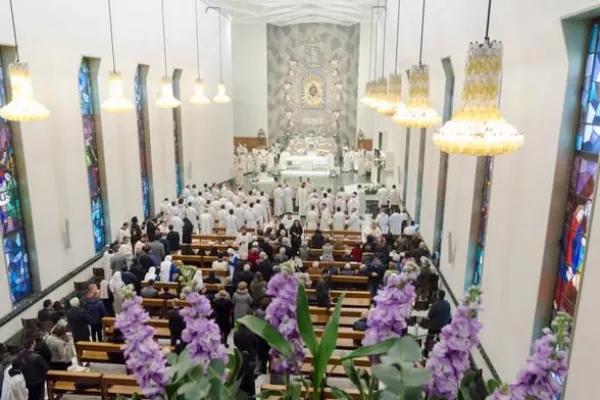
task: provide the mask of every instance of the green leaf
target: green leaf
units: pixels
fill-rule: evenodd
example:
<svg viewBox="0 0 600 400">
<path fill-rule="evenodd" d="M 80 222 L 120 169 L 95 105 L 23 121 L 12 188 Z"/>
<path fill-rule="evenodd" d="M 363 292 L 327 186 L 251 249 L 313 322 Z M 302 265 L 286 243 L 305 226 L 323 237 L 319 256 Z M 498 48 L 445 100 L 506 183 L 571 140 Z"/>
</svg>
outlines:
<svg viewBox="0 0 600 400">
<path fill-rule="evenodd" d="M 196 366 L 196 363 L 190 359 L 187 347 L 179 356 L 177 362 L 174 366 L 176 369 L 177 374 L 173 376 L 174 378 L 173 383 L 177 383 L 181 381 L 181 379 L 185 378 L 189 371 Z"/>
<path fill-rule="evenodd" d="M 403 386 L 401 378 L 400 371 L 395 367 L 391 365 L 380 364 L 376 364 L 371 366 L 371 370 L 374 376 L 386 385 L 386 389 L 394 393 L 400 394 L 403 390 Z"/>
<path fill-rule="evenodd" d="M 344 400 L 352 400 L 352 397 L 346 393 L 346 392 L 341 389 L 336 387 L 331 387 L 332 395 L 333 395 L 335 399 Z"/>
<path fill-rule="evenodd" d="M 186 383 L 180 387 L 177 391 L 177 395 L 185 396 L 183 398 L 191 398 L 198 399 L 205 398 L 208 394 L 210 389 L 210 385 L 208 381 L 204 380 L 205 381 L 193 381 Z"/>
<path fill-rule="evenodd" d="M 233 385 L 237 379 L 239 371 L 242 365 L 243 357 L 241 353 L 237 347 L 234 349 L 233 353 L 229 353 L 228 359 L 227 370 L 228 372 L 226 381 L 226 385 L 229 386 Z"/>
<path fill-rule="evenodd" d="M 175 353 L 172 352 L 167 355 L 167 361 L 169 365 L 172 365 L 176 364 L 178 359 L 178 355 Z"/>
<path fill-rule="evenodd" d="M 286 389 L 286 398 L 290 400 L 299 400 L 301 397 L 301 391 L 302 387 L 301 384 L 295 383 L 290 383 Z"/>
<path fill-rule="evenodd" d="M 427 383 L 431 378 L 432 372 L 425 368 L 418 368 L 413 366 L 412 363 L 407 363 L 405 362 L 401 364 L 401 373 L 403 378 L 403 382 L 406 387 L 421 387 Z"/>
<path fill-rule="evenodd" d="M 387 353 L 386 356 L 391 358 L 396 359 L 396 362 L 406 361 L 407 362 L 416 362 L 422 360 L 421 354 L 421 350 L 419 345 L 417 341 L 412 337 L 404 336 L 396 341 Z"/>
<path fill-rule="evenodd" d="M 494 391 L 502 386 L 502 382 L 492 379 L 490 379 L 487 383 L 487 389 L 489 394 L 492 394 Z"/>
<path fill-rule="evenodd" d="M 283 397 L 284 395 L 284 391 L 278 390 L 262 390 L 258 393 L 256 397 L 259 399 L 266 399 L 272 396 Z"/>
<path fill-rule="evenodd" d="M 303 284 L 299 284 L 297 295 L 297 322 L 298 330 L 305 344 L 313 356 L 314 360 L 318 359 L 318 344 L 311 319 L 308 301 Z"/>
<path fill-rule="evenodd" d="M 328 363 L 336 347 L 338 335 L 339 321 L 342 303 L 346 293 L 342 293 L 339 298 L 333 313 L 324 330 L 318 352 L 318 358 L 313 362 L 314 368 L 314 390 L 320 390 L 322 381 L 323 381 Z"/>
<path fill-rule="evenodd" d="M 258 317 L 247 315 L 236 322 L 245 326 L 262 338 L 273 348 L 280 352 L 284 356 L 289 359 L 293 359 L 293 352 L 290 344 L 283 336 L 283 335 L 272 326 Z"/>
<path fill-rule="evenodd" d="M 354 385 L 360 392 L 361 399 L 363 395 L 363 387 L 358 373 L 356 369 L 352 360 L 349 359 L 341 361 L 341 363 L 347 376 Z"/>
<path fill-rule="evenodd" d="M 423 391 L 422 387 L 412 387 L 408 388 L 405 388 L 403 399 L 406 400 L 422 400 L 423 398 Z"/>
<path fill-rule="evenodd" d="M 361 347 L 344 356 L 341 360 L 352 359 L 366 356 L 383 354 L 389 351 L 396 342 L 401 339 L 395 338 L 391 338 L 378 343 L 373 345 Z"/>
</svg>

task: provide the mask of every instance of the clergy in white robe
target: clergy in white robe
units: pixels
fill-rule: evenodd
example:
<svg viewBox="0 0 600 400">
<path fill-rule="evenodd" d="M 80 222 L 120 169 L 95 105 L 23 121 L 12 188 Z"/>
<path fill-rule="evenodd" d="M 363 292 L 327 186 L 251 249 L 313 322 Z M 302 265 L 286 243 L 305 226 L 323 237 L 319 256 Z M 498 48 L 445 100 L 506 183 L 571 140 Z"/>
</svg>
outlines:
<svg viewBox="0 0 600 400">
<path fill-rule="evenodd" d="M 269 199 L 267 195 L 262 191 L 260 193 L 260 201 L 263 207 L 263 219 L 266 223 L 270 221 L 270 217 L 271 213 Z"/>
<path fill-rule="evenodd" d="M 293 208 L 293 191 L 290 185 L 288 184 L 287 183 L 284 189 L 284 212 L 286 213 L 290 213 L 294 211 Z"/>
<path fill-rule="evenodd" d="M 184 224 L 182 219 L 177 215 L 174 215 L 169 218 L 169 225 L 173 225 L 173 230 L 179 233 L 181 239 L 183 232 L 183 226 Z"/>
<path fill-rule="evenodd" d="M 350 231 L 356 232 L 360 232 L 361 226 L 361 220 L 359 215 L 358 214 L 357 209 L 353 209 L 353 211 L 351 212 L 347 222 L 348 228 L 346 228 Z"/>
<path fill-rule="evenodd" d="M 281 152 L 279 159 L 279 169 L 282 170 L 286 170 L 287 168 L 287 162 L 290 157 L 291 157 L 291 153 L 289 151 L 285 150 Z"/>
<path fill-rule="evenodd" d="M 226 218 L 226 229 L 225 234 L 228 236 L 235 236 L 238 234 L 239 228 L 242 226 L 238 224 L 238 220 L 234 213 L 234 210 L 230 210 L 229 213 Z"/>
<path fill-rule="evenodd" d="M 301 217 L 306 216 L 307 210 L 307 199 L 308 191 L 304 182 L 303 184 L 298 188 L 296 197 L 296 201 L 299 211 L 299 216 Z"/>
<path fill-rule="evenodd" d="M 389 232 L 393 235 L 401 235 L 402 233 L 402 224 L 404 220 L 404 219 L 401 213 L 396 209 L 391 215 L 389 219 L 389 224 L 390 228 Z"/>
<path fill-rule="evenodd" d="M 276 217 L 280 217 L 283 215 L 284 211 L 284 196 L 285 198 L 284 192 L 280 184 L 279 186 L 274 189 L 273 195 L 274 199 L 274 214 Z"/>
<path fill-rule="evenodd" d="M 211 193 L 212 195 L 215 200 L 219 198 L 221 194 L 219 189 L 216 184 L 213 184 L 212 188 L 211 189 Z"/>
<path fill-rule="evenodd" d="M 245 225 L 245 210 L 240 206 L 242 205 L 239 205 L 235 207 L 233 211 L 235 216 L 238 221 L 238 228 L 240 228 Z"/>
<path fill-rule="evenodd" d="M 366 174 L 365 155 L 361 152 L 357 154 L 356 161 L 357 162 L 355 162 L 357 174 L 360 176 L 364 176 Z"/>
<path fill-rule="evenodd" d="M 352 152 L 350 151 L 348 151 L 344 153 L 343 160 L 343 166 L 342 171 L 345 172 L 351 172 L 352 168 L 352 163 L 353 161 L 352 156 Z"/>
<path fill-rule="evenodd" d="M 254 204 L 252 203 L 251 203 L 249 208 L 245 211 L 244 215 L 246 220 L 246 227 L 249 229 L 256 229 L 257 227 L 257 221 L 258 219 L 257 214 L 254 208 Z"/>
<path fill-rule="evenodd" d="M 334 203 L 334 207 L 337 211 L 338 207 L 341 211 L 341 212 L 345 214 L 346 212 L 346 202 L 343 197 L 338 196 L 335 201 Z"/>
<path fill-rule="evenodd" d="M 293 217 L 292 213 L 288 213 L 281 221 L 281 222 L 287 231 L 291 228 L 295 220 Z"/>
<path fill-rule="evenodd" d="M 378 206 L 379 208 L 383 207 L 387 207 L 389 202 L 389 190 L 383 185 L 377 192 Z"/>
<path fill-rule="evenodd" d="M 217 215 L 218 227 L 223 228 L 227 227 L 226 226 L 226 218 L 228 214 L 228 212 L 223 204 L 217 213 Z"/>
<path fill-rule="evenodd" d="M 345 221 L 346 223 L 345 215 L 338 206 L 337 210 L 333 216 L 333 220 L 332 224 L 333 226 L 333 230 L 337 230 L 342 231 L 345 229 Z"/>
<path fill-rule="evenodd" d="M 378 226 L 376 222 L 373 222 L 369 225 L 365 224 L 366 226 L 364 228 L 362 233 L 363 237 L 363 242 L 367 242 L 367 236 L 372 236 L 377 239 L 378 238 L 382 236 L 382 233 Z"/>
<path fill-rule="evenodd" d="M 347 208 L 348 212 L 350 212 L 354 209 L 356 209 L 358 213 L 358 211 L 360 208 L 359 200 L 358 200 L 356 192 L 354 192 L 350 198 L 347 203 Z"/>
<path fill-rule="evenodd" d="M 320 229 L 324 231 L 330 230 L 331 220 L 331 214 L 328 208 L 324 206 L 322 208 L 320 222 Z"/>
<path fill-rule="evenodd" d="M 198 230 L 198 213 L 195 207 L 192 206 L 193 203 L 190 202 L 188 207 L 186 210 L 186 217 L 189 219 L 193 226 L 193 231 L 195 234 Z"/>
<path fill-rule="evenodd" d="M 315 192 L 314 192 L 310 195 L 309 195 L 307 207 L 308 211 L 314 207 L 316 212 L 317 212 L 317 216 L 319 214 L 320 200 L 319 195 Z"/>
<path fill-rule="evenodd" d="M 239 253 L 242 257 L 242 259 L 247 256 L 248 252 L 248 246 L 254 239 L 254 237 L 249 233 L 247 233 L 245 228 L 242 228 L 240 233 L 238 235 L 235 242 L 239 247 Z"/>
<path fill-rule="evenodd" d="M 321 204 L 325 204 L 327 208 L 330 213 L 333 212 L 333 200 L 329 195 L 328 193 L 323 193 L 323 198 L 321 202 Z"/>
<path fill-rule="evenodd" d="M 319 214 L 316 210 L 316 206 L 312 205 L 310 210 L 307 212 L 306 219 L 306 224 L 305 229 L 311 230 L 315 230 L 318 226 Z"/>
<path fill-rule="evenodd" d="M 163 214 L 166 215 L 168 214 L 170 203 L 168 198 L 165 198 L 163 202 L 160 205 L 160 209 Z"/>
<path fill-rule="evenodd" d="M 257 223 L 258 227 L 263 227 L 265 222 L 265 215 L 264 208 L 261 202 L 260 198 L 257 198 L 256 202 L 254 205 L 254 209 L 256 213 L 257 217 Z"/>
<path fill-rule="evenodd" d="M 389 217 L 382 209 L 374 221 L 376 221 L 383 235 L 388 234 L 389 230 Z"/>
<path fill-rule="evenodd" d="M 393 206 L 399 207 L 400 205 L 400 192 L 401 191 L 397 190 L 396 185 L 392 185 L 392 189 L 390 190 L 389 197 L 390 203 L 390 207 L 395 207 Z"/>
<path fill-rule="evenodd" d="M 208 209 L 206 209 L 200 216 L 200 233 L 203 235 L 212 235 L 213 233 L 214 220 L 210 213 L 209 214 Z"/>
<path fill-rule="evenodd" d="M 190 196 L 191 194 L 191 192 L 190 185 L 186 185 L 184 189 L 183 189 L 181 193 L 181 197 L 186 198 Z"/>
<path fill-rule="evenodd" d="M 364 189 L 361 185 L 358 185 L 357 195 L 359 202 L 359 215 L 363 218 L 366 212 L 366 193 Z"/>
<path fill-rule="evenodd" d="M 271 152 L 270 151 L 267 155 L 267 172 L 269 173 L 273 173 L 275 169 L 275 155 Z"/>
</svg>

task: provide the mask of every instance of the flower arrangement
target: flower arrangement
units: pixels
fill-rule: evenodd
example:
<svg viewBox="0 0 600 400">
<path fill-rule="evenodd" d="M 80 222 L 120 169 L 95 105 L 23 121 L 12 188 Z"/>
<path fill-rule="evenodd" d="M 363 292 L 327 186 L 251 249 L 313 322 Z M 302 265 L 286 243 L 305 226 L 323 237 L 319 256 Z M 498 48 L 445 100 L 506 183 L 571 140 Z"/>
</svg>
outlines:
<svg viewBox="0 0 600 400">
<path fill-rule="evenodd" d="M 374 157 L 373 160 L 374 166 L 378 168 L 379 169 L 385 169 L 386 165 L 386 158 L 385 153 L 381 152 L 380 152 L 378 157 Z"/>
</svg>

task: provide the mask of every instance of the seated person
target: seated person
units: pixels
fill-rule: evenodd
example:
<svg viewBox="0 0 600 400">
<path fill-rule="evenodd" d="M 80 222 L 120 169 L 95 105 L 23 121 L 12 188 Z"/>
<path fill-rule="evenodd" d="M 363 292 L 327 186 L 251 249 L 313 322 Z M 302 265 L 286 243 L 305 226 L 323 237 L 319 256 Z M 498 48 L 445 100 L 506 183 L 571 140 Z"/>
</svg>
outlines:
<svg viewBox="0 0 600 400">
<path fill-rule="evenodd" d="M 217 255 L 217 260 L 213 261 L 211 265 L 211 268 L 217 270 L 227 270 L 228 263 L 224 258 L 222 253 Z"/>
<path fill-rule="evenodd" d="M 344 269 L 341 271 L 341 275 L 348 276 L 354 276 L 355 274 L 353 269 L 352 268 L 351 264 L 347 263 L 346 265 L 345 263 Z"/>
<path fill-rule="evenodd" d="M 158 298 L 159 292 L 158 294 L 158 290 L 154 287 L 155 281 L 151 279 L 147 282 L 147 286 L 143 288 L 142 289 L 140 295 L 144 298 Z"/>
<path fill-rule="evenodd" d="M 367 328 L 368 310 L 362 311 L 361 318 L 355 321 L 352 326 L 352 329 L 358 331 L 365 331 Z"/>
<path fill-rule="evenodd" d="M 309 275 L 313 274 L 316 275 L 320 275 L 321 273 L 322 272 L 320 267 L 319 266 L 319 262 L 316 261 L 312 263 L 312 264 L 308 269 L 308 271 L 307 271 Z"/>
<path fill-rule="evenodd" d="M 158 295 L 158 298 L 166 300 L 170 300 L 176 298 L 176 295 L 172 293 L 171 293 L 169 288 L 165 286 L 163 289 L 163 292 Z"/>
<path fill-rule="evenodd" d="M 317 249 L 323 249 L 323 247 L 325 243 L 325 238 L 322 232 L 318 229 L 316 229 L 316 230 L 312 236 L 311 241 L 310 248 Z"/>
<path fill-rule="evenodd" d="M 323 252 L 321 258 L 322 261 L 334 261 L 333 250 L 333 246 L 328 240 L 323 247 L 322 246 Z"/>
<path fill-rule="evenodd" d="M 329 273 L 328 271 L 324 271 L 316 286 L 315 291 L 317 303 L 319 307 L 324 307 L 328 309 L 330 306 L 330 298 Z"/>
<path fill-rule="evenodd" d="M 220 284 L 221 282 L 221 280 L 217 277 L 216 276 L 214 271 L 210 271 L 209 274 L 208 278 L 204 280 L 204 283 L 211 284 Z"/>
</svg>

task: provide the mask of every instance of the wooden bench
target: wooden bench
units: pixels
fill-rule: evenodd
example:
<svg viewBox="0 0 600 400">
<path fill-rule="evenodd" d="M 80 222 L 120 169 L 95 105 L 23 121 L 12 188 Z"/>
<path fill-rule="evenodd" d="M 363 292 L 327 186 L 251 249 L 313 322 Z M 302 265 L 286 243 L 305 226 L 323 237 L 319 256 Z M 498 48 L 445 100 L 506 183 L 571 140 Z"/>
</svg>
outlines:
<svg viewBox="0 0 600 400">
<path fill-rule="evenodd" d="M 82 363 L 86 362 L 103 363 L 123 364 L 119 359 L 114 357 L 111 359 L 110 354 L 118 354 L 123 355 L 123 344 L 114 343 L 98 342 L 80 341 L 75 344 L 75 346 L 78 362 Z M 160 346 L 163 348 L 170 348 L 170 346 Z"/>
<path fill-rule="evenodd" d="M 196 240 L 201 242 L 204 241 L 232 241 L 232 242 L 236 240 L 236 236 L 231 236 L 218 234 L 215 234 L 211 235 L 192 235 L 192 241 Z"/>
<path fill-rule="evenodd" d="M 350 264 L 351 268 L 354 270 L 359 270 L 361 263 L 354 262 L 336 261 L 319 261 L 317 260 L 313 261 L 307 260 L 302 261 L 303 267 L 308 268 L 312 267 L 314 262 L 318 262 L 319 268 L 332 267 L 337 267 L 341 271 L 343 270 L 346 264 Z"/>
<path fill-rule="evenodd" d="M 56 399 L 67 393 L 90 396 L 102 396 L 102 374 L 98 373 L 84 372 L 74 372 L 49 370 L 46 376 L 46 384 L 48 396 L 50 400 Z M 79 389 L 76 387 L 76 383 L 81 384 L 90 385 L 91 387 L 84 389 Z"/>
<path fill-rule="evenodd" d="M 331 275 L 329 280 L 333 283 L 343 283 L 357 285 L 368 285 L 368 276 L 360 276 L 356 275 L 352 276 L 338 275 Z M 315 284 L 322 276 L 318 274 L 309 274 L 311 279 Z"/>
<path fill-rule="evenodd" d="M 360 318 L 363 312 L 368 311 L 368 309 L 364 308 L 350 308 L 342 307 L 340 316 L 339 325 L 342 326 L 351 327 L 356 320 Z M 309 306 L 311 317 L 313 324 L 321 325 L 325 325 L 329 320 L 330 316 L 334 309 L 332 307 L 328 310 L 324 308 L 320 307 L 315 307 L 311 306 L 310 308 Z"/>
<path fill-rule="evenodd" d="M 148 325 L 155 329 L 155 337 L 162 338 L 170 338 L 170 333 L 169 329 L 168 320 L 164 319 L 150 319 Z M 111 336 L 115 328 L 114 326 L 115 322 L 115 317 L 103 317 L 102 320 L 102 325 L 103 331 L 106 335 Z"/>
<path fill-rule="evenodd" d="M 353 350 L 361 346 L 362 339 L 364 338 L 364 332 L 352 330 L 351 328 L 347 327 L 340 326 L 338 330 L 338 338 L 336 344 L 336 349 L 349 350 Z M 324 329 L 320 328 L 316 328 L 315 331 L 316 336 L 320 338 L 323 335 Z M 353 318 L 351 317 L 342 317 L 345 318 Z"/>
<path fill-rule="evenodd" d="M 264 384 L 260 388 L 261 391 L 277 391 L 286 392 L 286 385 Z M 354 388 L 350 388 L 348 389 L 344 389 L 344 392 L 349 395 L 353 399 L 359 399 L 360 395 L 358 390 Z M 331 388 L 324 388 L 323 394 L 325 399 L 336 399 L 332 392 Z M 275 396 L 270 396 L 269 399 L 277 399 L 281 397 Z M 302 387 L 302 394 L 306 396 L 306 390 Z"/>
<path fill-rule="evenodd" d="M 136 394 L 141 393 L 141 390 L 137 382 L 133 376 L 125 375 L 104 374 L 102 378 L 102 390 L 104 395 L 104 399 L 113 399 L 122 396 L 129 398 Z"/>
<path fill-rule="evenodd" d="M 329 375 L 333 377 L 347 377 L 346 373 L 342 365 L 338 365 L 332 369 L 334 364 L 333 359 L 330 359 L 326 370 Z M 306 359 L 301 368 L 301 373 L 305 375 L 311 374 L 312 370 L 312 364 L 306 363 Z M 370 366 L 357 366 L 356 369 L 359 370 L 366 370 L 370 375 Z"/>
</svg>

